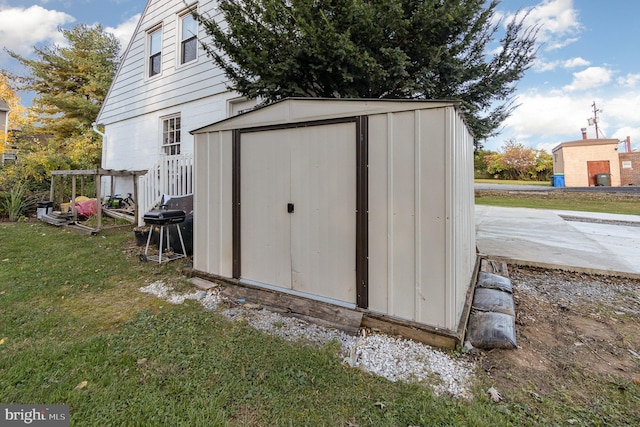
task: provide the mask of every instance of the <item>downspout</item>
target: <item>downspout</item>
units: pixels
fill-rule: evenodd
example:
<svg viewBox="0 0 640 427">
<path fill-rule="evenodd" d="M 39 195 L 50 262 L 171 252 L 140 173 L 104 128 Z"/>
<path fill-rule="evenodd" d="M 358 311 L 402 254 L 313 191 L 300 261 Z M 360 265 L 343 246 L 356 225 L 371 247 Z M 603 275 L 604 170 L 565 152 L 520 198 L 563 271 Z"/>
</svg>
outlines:
<svg viewBox="0 0 640 427">
<path fill-rule="evenodd" d="M 93 131 L 102 136 L 103 138 L 103 140 L 106 136 L 103 132 L 99 131 L 97 127 L 98 125 L 95 121 L 94 123 L 93 121 L 92 126 Z"/>
<path fill-rule="evenodd" d="M 101 132 L 98 128 L 99 125 L 95 122 L 93 122 L 92 125 L 92 129 L 95 133 L 99 134 L 102 138 L 102 158 L 103 160 L 106 152 L 106 150 L 107 138 L 105 133 Z M 100 167 L 102 166 L 101 164 Z"/>
</svg>

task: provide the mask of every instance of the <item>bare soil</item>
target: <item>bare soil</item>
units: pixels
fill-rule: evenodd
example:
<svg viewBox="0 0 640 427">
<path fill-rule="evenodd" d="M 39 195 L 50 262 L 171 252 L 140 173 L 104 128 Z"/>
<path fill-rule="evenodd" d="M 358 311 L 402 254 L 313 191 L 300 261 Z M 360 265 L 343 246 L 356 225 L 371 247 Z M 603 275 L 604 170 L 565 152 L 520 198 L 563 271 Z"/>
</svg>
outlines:
<svg viewBox="0 0 640 427">
<path fill-rule="evenodd" d="M 527 389 L 536 396 L 552 394 L 561 388 L 578 395 L 584 394 L 586 401 L 595 391 L 588 389 L 590 385 L 606 382 L 616 384 L 623 389 L 631 384 L 640 385 L 640 281 L 626 278 L 591 275 L 553 270 L 509 266 L 509 274 L 514 286 L 514 299 L 516 306 L 516 323 L 518 350 L 493 350 L 479 354 L 479 360 L 484 370 L 495 383 L 495 387 L 505 395 L 521 393 Z"/>
</svg>

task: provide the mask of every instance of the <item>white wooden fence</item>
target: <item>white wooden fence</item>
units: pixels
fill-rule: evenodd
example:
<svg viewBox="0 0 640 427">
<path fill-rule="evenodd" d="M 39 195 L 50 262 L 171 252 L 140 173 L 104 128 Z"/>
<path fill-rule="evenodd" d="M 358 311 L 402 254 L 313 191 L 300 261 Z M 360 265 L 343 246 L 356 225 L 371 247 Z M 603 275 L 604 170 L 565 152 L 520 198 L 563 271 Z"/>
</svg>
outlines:
<svg viewBox="0 0 640 427">
<path fill-rule="evenodd" d="M 163 194 L 174 196 L 181 196 L 193 193 L 193 154 L 173 155 L 175 156 L 162 155 L 158 162 L 152 167 L 148 169 L 148 174 L 139 177 L 138 188 L 138 225 L 144 224 L 143 218 L 144 214 L 160 203 Z"/>
</svg>

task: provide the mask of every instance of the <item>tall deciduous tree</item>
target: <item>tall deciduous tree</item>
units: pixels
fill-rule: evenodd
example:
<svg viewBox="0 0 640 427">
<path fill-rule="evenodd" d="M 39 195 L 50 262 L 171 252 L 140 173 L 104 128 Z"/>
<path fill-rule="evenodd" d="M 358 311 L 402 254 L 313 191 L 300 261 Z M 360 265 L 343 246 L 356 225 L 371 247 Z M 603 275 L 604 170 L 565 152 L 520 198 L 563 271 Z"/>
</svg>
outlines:
<svg viewBox="0 0 640 427">
<path fill-rule="evenodd" d="M 21 105 L 21 100 L 15 88 L 14 80 L 13 76 L 4 70 L 0 70 L 0 99 L 4 100 L 8 106 L 9 110 L 8 123 L 8 130 L 12 130 L 21 129 L 30 122 L 30 120 L 25 107 Z M 2 153 L 6 141 L 4 132 L 0 132 L 0 153 Z M 3 127 L 6 123 L 2 123 Z"/>
<path fill-rule="evenodd" d="M 119 43 L 113 35 L 106 33 L 100 25 L 92 26 L 82 24 L 70 29 L 60 29 L 68 45 L 64 46 L 53 45 L 41 48 L 34 48 L 36 59 L 29 59 L 12 52 L 8 53 L 29 69 L 31 75 L 23 78 L 22 89 L 35 91 L 34 111 L 39 114 L 40 131 L 51 135 L 59 142 L 85 134 L 90 128 L 97 115 L 115 74 L 118 63 Z"/>
<path fill-rule="evenodd" d="M 48 189 L 49 171 L 59 169 L 84 169 L 93 168 L 100 164 L 101 150 L 101 139 L 92 129 L 92 124 L 96 117 L 109 88 L 118 66 L 119 43 L 113 35 L 105 32 L 101 26 L 90 26 L 82 24 L 70 29 L 60 29 L 66 41 L 64 46 L 54 45 L 34 49 L 35 59 L 25 58 L 13 52 L 8 53 L 20 62 L 30 71 L 30 76 L 20 78 L 19 89 L 35 92 L 31 113 L 37 125 L 22 129 L 20 141 L 17 145 L 19 149 L 18 162 L 5 167 L 0 173 L 0 191 L 25 182 L 29 190 L 35 191 Z"/>
<path fill-rule="evenodd" d="M 500 125 L 514 110 L 512 96 L 516 83 L 531 65 L 536 53 L 535 41 L 537 29 L 524 26 L 522 14 L 507 25 L 503 36 L 497 40 L 501 24 L 496 19 L 497 0 L 374 0 L 220 0 L 221 20 L 199 16 L 212 40 L 211 44 L 204 47 L 217 65 L 223 69 L 230 80 L 232 88 L 249 97 L 260 97 L 268 102 L 291 96 L 451 99 L 460 100 L 468 121 L 478 141 L 497 134 Z"/>
</svg>

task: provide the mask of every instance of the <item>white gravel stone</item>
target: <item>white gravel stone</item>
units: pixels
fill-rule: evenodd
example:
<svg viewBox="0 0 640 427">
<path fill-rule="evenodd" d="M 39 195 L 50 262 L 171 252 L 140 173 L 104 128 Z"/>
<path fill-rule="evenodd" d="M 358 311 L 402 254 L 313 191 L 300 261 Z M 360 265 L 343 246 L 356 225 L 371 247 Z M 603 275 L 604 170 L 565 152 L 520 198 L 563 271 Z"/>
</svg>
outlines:
<svg viewBox="0 0 640 427">
<path fill-rule="evenodd" d="M 429 386 L 439 395 L 447 394 L 461 398 L 471 398 L 469 387 L 474 374 L 475 367 L 472 362 L 456 358 L 442 351 L 414 341 L 377 334 L 368 335 L 363 331 L 359 337 L 351 336 L 337 330 L 323 327 L 292 317 L 286 317 L 262 308 L 258 305 L 226 300 L 220 293 L 218 288 L 186 294 L 171 293 L 173 289 L 160 281 L 139 289 L 175 304 L 181 304 L 186 299 L 197 299 L 208 310 L 215 310 L 232 320 L 245 320 L 251 327 L 286 340 L 315 345 L 322 345 L 334 340 L 341 344 L 340 356 L 346 365 L 395 381 L 411 382 L 417 381 Z"/>
</svg>

